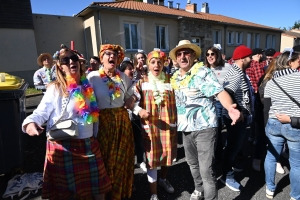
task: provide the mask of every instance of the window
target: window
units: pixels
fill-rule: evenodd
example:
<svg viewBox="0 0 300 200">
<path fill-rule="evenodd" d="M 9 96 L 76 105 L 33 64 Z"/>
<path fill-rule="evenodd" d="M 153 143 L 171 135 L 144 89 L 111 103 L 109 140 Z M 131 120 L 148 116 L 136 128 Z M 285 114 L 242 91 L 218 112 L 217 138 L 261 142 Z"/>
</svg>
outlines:
<svg viewBox="0 0 300 200">
<path fill-rule="evenodd" d="M 230 31 L 228 31 L 228 44 L 234 44 L 234 32 Z"/>
<path fill-rule="evenodd" d="M 198 45 L 201 49 L 201 42 L 200 38 L 192 38 L 191 41 L 192 43 Z M 200 58 L 202 58 L 202 55 L 200 55 Z M 203 53 L 203 52 L 202 51 L 202 53 Z"/>
<path fill-rule="evenodd" d="M 251 48 L 251 44 L 252 34 L 251 33 L 247 33 L 247 47 L 250 48 Z"/>
<path fill-rule="evenodd" d="M 255 39 L 254 37 L 255 41 L 254 40 L 255 47 L 253 48 L 259 48 L 260 46 L 260 34 L 255 34 Z"/>
<path fill-rule="evenodd" d="M 243 33 L 241 32 L 237 32 L 236 35 L 236 44 L 242 44 L 243 42 Z"/>
<path fill-rule="evenodd" d="M 213 33 L 213 40 L 214 44 L 221 44 L 221 31 L 219 30 L 214 30 Z"/>
<path fill-rule="evenodd" d="M 157 25 L 156 28 L 156 47 L 162 50 L 167 50 L 169 49 L 168 40 L 168 30 L 167 26 Z"/>
<path fill-rule="evenodd" d="M 266 37 L 266 43 L 265 47 L 266 49 L 270 48 L 274 48 L 275 50 L 276 42 L 276 37 L 273 35 L 271 35 L 267 34 Z"/>
<path fill-rule="evenodd" d="M 126 23 L 128 22 L 124 23 L 125 41 L 125 46 L 127 50 L 135 50 L 140 48 L 139 41 L 140 34 L 139 29 L 138 23 Z"/>
<path fill-rule="evenodd" d="M 276 36 L 273 35 L 272 38 L 272 48 L 275 49 L 276 45 Z"/>
</svg>

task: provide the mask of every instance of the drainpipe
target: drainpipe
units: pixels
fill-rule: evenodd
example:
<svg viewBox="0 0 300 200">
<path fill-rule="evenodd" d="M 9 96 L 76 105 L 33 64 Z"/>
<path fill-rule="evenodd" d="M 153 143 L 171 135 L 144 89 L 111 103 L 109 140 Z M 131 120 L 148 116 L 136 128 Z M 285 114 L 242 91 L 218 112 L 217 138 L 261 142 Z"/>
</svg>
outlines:
<svg viewBox="0 0 300 200">
<path fill-rule="evenodd" d="M 86 35 L 85 26 L 85 22 L 84 20 L 83 25 L 84 39 L 85 43 L 85 47 L 86 55 L 85 54 L 87 60 L 89 57 L 88 49 Z"/>
<path fill-rule="evenodd" d="M 227 29 L 227 25 L 224 25 L 224 43 L 223 47 L 225 56 L 227 57 L 229 56 L 225 53 L 227 53 L 226 50 L 227 38 L 226 37 Z"/>
<path fill-rule="evenodd" d="M 101 44 L 102 45 L 103 44 L 102 35 L 101 21 L 100 16 L 100 11 L 98 11 L 98 21 L 99 33 L 100 45 L 98 45 L 99 49 Z"/>
</svg>

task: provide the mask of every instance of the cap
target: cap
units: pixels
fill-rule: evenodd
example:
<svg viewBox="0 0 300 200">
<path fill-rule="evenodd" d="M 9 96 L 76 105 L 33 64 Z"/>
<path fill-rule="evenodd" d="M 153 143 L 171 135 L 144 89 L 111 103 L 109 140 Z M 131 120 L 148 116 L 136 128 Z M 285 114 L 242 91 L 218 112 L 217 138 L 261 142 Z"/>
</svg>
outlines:
<svg viewBox="0 0 300 200">
<path fill-rule="evenodd" d="M 254 48 L 252 51 L 252 55 L 263 54 L 264 50 L 260 48 Z"/>
</svg>

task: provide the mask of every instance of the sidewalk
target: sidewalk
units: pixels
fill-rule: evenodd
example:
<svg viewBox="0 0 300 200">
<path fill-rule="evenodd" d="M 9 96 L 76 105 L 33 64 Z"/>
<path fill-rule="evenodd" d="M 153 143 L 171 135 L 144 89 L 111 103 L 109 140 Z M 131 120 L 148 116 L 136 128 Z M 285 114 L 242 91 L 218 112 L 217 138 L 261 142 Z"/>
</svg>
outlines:
<svg viewBox="0 0 300 200">
<path fill-rule="evenodd" d="M 245 187 L 241 192 L 235 192 L 231 190 L 218 181 L 218 185 L 219 189 L 218 192 L 220 200 L 263 200 L 267 199 L 265 196 L 265 186 L 263 166 L 261 166 L 262 170 L 261 172 L 254 171 L 251 166 L 252 162 L 252 157 L 255 147 L 245 139 L 243 149 L 246 154 L 243 161 L 244 165 L 244 171 L 237 173 L 236 179 Z M 158 192 L 158 196 L 160 200 L 189 200 L 190 196 L 194 189 L 194 183 L 188 166 L 185 160 L 184 149 L 180 143 L 178 146 L 178 159 L 169 170 L 168 179 L 175 189 L 174 194 L 168 194 L 159 187 Z M 45 152 L 45 147 L 46 139 L 45 134 L 38 137 L 33 137 L 25 136 L 25 156 L 23 169 L 25 173 L 42 172 L 43 168 Z M 289 181 L 289 167 L 288 162 L 285 158 L 281 157 L 281 162 L 286 172 L 283 176 L 277 173 L 276 178 L 276 182 L 278 183 L 277 190 L 275 194 L 274 200 L 289 200 L 290 198 L 289 194 L 290 190 Z M 145 200 L 150 199 L 150 194 L 147 179 L 147 175 L 140 169 L 135 169 L 134 176 L 136 191 L 133 192 L 131 200 Z M 42 96 L 37 96 L 26 99 L 27 112 L 31 113 L 41 100 Z M 9 175 L 6 177 L 0 177 L 0 200 L 6 188 L 6 183 L 10 179 Z M 39 190 L 38 194 L 34 195 L 31 194 L 27 199 L 36 200 L 41 200 L 41 190 Z M 221 165 L 216 165 L 218 179 L 221 174 Z M 16 197 L 13 199 L 21 199 Z M 5 198 L 8 200 L 11 198 Z"/>
</svg>

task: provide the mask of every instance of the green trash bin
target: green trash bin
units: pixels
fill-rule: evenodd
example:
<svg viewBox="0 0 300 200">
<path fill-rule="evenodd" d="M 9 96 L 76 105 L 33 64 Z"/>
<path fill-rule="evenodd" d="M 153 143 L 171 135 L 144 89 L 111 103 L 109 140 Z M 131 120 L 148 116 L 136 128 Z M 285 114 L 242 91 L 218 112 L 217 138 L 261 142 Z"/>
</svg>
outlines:
<svg viewBox="0 0 300 200">
<path fill-rule="evenodd" d="M 10 173 L 13 168 L 17 168 L 22 166 L 24 157 L 24 138 L 25 134 L 21 131 L 21 125 L 26 116 L 25 92 L 28 87 L 28 83 L 24 82 L 24 80 L 14 76 L 0 72 L 0 91 L 0 174 Z M 6 76 L 3 79 L 3 73 Z"/>
</svg>

